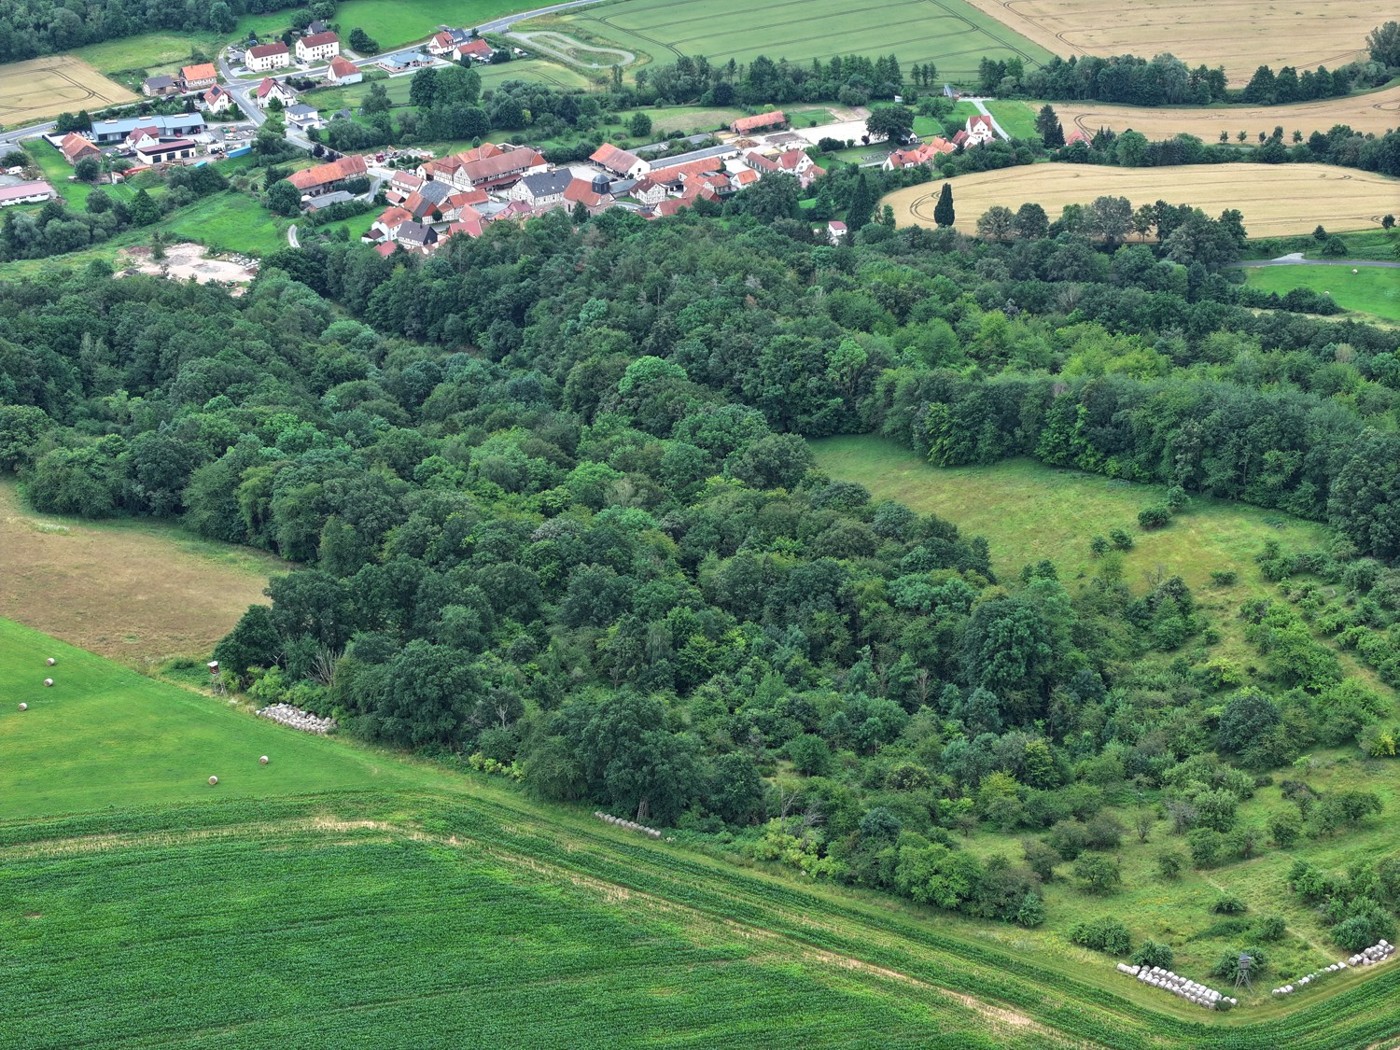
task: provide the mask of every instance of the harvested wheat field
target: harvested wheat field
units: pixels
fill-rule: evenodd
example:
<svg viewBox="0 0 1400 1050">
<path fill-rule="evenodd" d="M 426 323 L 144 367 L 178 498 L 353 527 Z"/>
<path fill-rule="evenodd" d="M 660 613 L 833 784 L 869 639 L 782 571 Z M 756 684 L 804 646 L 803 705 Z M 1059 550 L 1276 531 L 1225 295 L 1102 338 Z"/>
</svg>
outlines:
<svg viewBox="0 0 1400 1050">
<path fill-rule="evenodd" d="M 6 127 L 51 118 L 61 113 L 100 109 L 110 105 L 137 101 L 138 97 L 126 88 L 104 77 L 90 65 L 72 56 L 51 56 L 0 66 L 0 126 Z"/>
<path fill-rule="evenodd" d="M 1214 216 L 1228 208 L 1239 208 L 1251 238 L 1306 233 L 1320 224 L 1335 232 L 1378 227 L 1382 216 L 1395 211 L 1400 201 L 1400 180 L 1328 165 L 1287 165 L 1229 164 L 1155 168 L 1125 168 L 1046 163 L 968 175 L 951 180 L 957 229 L 971 234 L 979 217 L 990 207 L 1001 204 L 1014 210 L 1028 201 L 1041 204 L 1053 221 L 1067 203 L 1087 204 L 1102 195 L 1127 197 L 1135 206 L 1163 199 L 1173 204 L 1191 204 Z M 905 188 L 886 197 L 899 222 L 934 227 L 933 213 L 941 182 Z"/>
<path fill-rule="evenodd" d="M 1061 56 L 1134 54 L 1146 58 L 1169 52 L 1190 65 L 1224 66 L 1232 85 L 1243 86 L 1260 64 L 1312 69 L 1324 64 L 1332 69 L 1366 56 L 1366 35 L 1384 20 L 1383 6 L 1363 0 L 1295 0 L 1287 5 L 1267 0 L 1235 0 L 1208 4 L 1197 0 L 967 0 L 972 6 L 993 16 L 1009 28 Z"/>
<path fill-rule="evenodd" d="M 1238 132 L 1245 131 L 1249 145 L 1257 144 L 1259 132 L 1271 133 L 1276 126 L 1284 128 L 1286 142 L 1291 140 L 1292 131 L 1300 131 L 1305 138 L 1315 131 L 1325 133 L 1340 123 L 1358 132 L 1379 134 L 1400 127 L 1400 85 L 1377 92 L 1316 102 L 1268 107 L 1210 107 L 1154 108 L 1112 105 L 1092 102 L 1072 103 L 1052 103 L 1067 133 L 1074 127 L 1090 136 L 1101 127 L 1118 132 L 1133 129 L 1156 141 L 1182 133 L 1194 135 L 1209 143 L 1216 143 L 1222 130 L 1233 143 Z"/>
<path fill-rule="evenodd" d="M 201 541 L 174 527 L 133 521 L 97 523 L 37 514 L 24 505 L 14 482 L 0 483 L 0 617 L 15 620 L 82 648 L 140 667 L 174 656 L 205 657 L 219 639 L 230 630 L 250 604 L 267 602 L 262 593 L 270 573 L 290 568 L 275 558 L 250 550 Z"/>
</svg>

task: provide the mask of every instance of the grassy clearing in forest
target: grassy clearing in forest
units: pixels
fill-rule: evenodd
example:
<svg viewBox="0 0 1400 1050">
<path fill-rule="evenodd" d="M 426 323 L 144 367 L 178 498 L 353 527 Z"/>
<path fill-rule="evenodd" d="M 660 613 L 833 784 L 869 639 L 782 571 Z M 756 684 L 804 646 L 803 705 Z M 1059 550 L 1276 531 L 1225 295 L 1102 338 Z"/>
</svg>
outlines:
<svg viewBox="0 0 1400 1050">
<path fill-rule="evenodd" d="M 95 652 L 141 666 L 176 656 L 206 659 L 214 644 L 229 631 L 250 604 L 267 602 L 262 592 L 271 573 L 288 567 L 273 557 L 247 549 L 204 541 L 169 524 L 131 519 L 101 523 L 36 513 L 23 503 L 13 480 L 0 484 L 0 540 L 4 569 L 0 576 L 0 617 L 8 617 Z"/>
<path fill-rule="evenodd" d="M 951 181 L 958 230 L 971 234 L 980 215 L 996 204 L 1015 210 L 1028 201 L 1042 205 L 1053 222 L 1066 204 L 1088 204 L 1101 195 L 1125 197 L 1136 206 L 1161 199 L 1196 206 L 1213 216 L 1228 208 L 1240 209 L 1249 236 L 1266 237 L 1310 232 L 1320 223 L 1333 232 L 1378 228 L 1382 214 L 1394 211 L 1400 196 L 1400 180 L 1366 172 L 1317 164 L 1262 165 L 1256 164 L 1217 164 L 1159 168 L 1128 168 L 1066 164 L 1052 162 L 959 176 Z M 882 201 L 893 206 L 898 222 L 933 227 L 939 185 L 922 184 L 895 191 Z"/>
<path fill-rule="evenodd" d="M 1324 293 L 1344 309 L 1366 314 L 1385 320 L 1400 322 L 1400 270 L 1389 268 L 1291 265 L 1272 267 L 1257 267 L 1246 270 L 1248 286 L 1262 291 L 1283 294 L 1296 288 L 1307 288 Z"/>
</svg>

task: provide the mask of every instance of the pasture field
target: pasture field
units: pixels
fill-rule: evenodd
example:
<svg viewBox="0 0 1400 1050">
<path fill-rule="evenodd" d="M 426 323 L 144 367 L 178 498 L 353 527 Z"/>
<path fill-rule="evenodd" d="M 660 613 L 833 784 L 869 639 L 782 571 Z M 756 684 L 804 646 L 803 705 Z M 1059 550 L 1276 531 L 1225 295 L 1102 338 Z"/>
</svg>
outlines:
<svg viewBox="0 0 1400 1050">
<path fill-rule="evenodd" d="M 783 876 L 605 826 L 576 809 L 537 806 L 479 776 L 460 776 L 339 740 L 300 735 L 175 686 L 151 682 L 13 624 L 0 623 L 0 690 L 34 700 L 29 711 L 0 707 L 0 933 L 8 947 L 0 962 L 0 1048 L 148 1045 L 185 1047 L 579 1045 L 1032 1048 L 1085 1045 L 1135 1050 L 1212 1045 L 1246 1049 L 1359 1047 L 1400 1034 L 1400 966 L 1341 974 L 1319 991 L 1280 1002 L 1263 993 L 1228 1015 L 1208 1014 L 1114 973 L 1109 959 L 1069 947 L 1053 928 L 1034 931 L 956 920 L 905 902 Z M 1288 918 L 1292 933 L 1276 951 L 1280 966 L 1314 966 L 1341 953 L 1313 945 L 1308 917 L 1278 893 L 1285 854 L 1185 878 L 1178 889 L 1131 881 L 1114 901 L 1066 902 L 1065 912 L 1120 913 L 1140 936 L 1168 921 L 1194 976 L 1210 949 L 1205 902 L 1222 886 Z M 1313 776 L 1329 789 L 1366 781 L 1394 804 L 1390 775 L 1325 755 Z M 1332 867 L 1385 843 L 1380 821 L 1308 855 Z M 1283 803 L 1260 797 L 1241 808 L 1251 816 Z M 1145 863 L 1149 847 L 1128 846 L 1124 866 Z M 992 836 L 968 842 L 979 853 L 996 849 Z"/>
<path fill-rule="evenodd" d="M 983 467 L 941 468 L 928 464 L 911 450 L 874 436 L 852 436 L 812 441 L 818 468 L 837 479 L 860 482 L 878 499 L 894 499 L 919 511 L 944 517 L 967 535 L 984 535 L 990 545 L 997 574 L 1013 578 L 1024 566 L 1045 559 L 1053 561 L 1066 582 L 1093 576 L 1100 564 L 1088 547 L 1092 537 L 1122 527 L 1135 537 L 1135 547 L 1121 555 L 1125 583 L 1142 590 L 1151 574 L 1181 575 L 1212 619 L 1221 639 L 1216 655 L 1245 662 L 1258 659 L 1244 638 L 1237 612 L 1241 601 L 1275 594 L 1252 559 L 1271 538 L 1292 550 L 1325 545 L 1333 534 L 1323 525 L 1243 504 L 1196 496 L 1167 528 L 1144 533 L 1136 525 L 1139 510 L 1165 499 L 1165 487 L 1129 483 L 1090 474 L 1048 467 L 1026 458 Z M 1337 651 L 1344 668 L 1384 695 L 1394 694 L 1347 651 Z M 1211 571 L 1235 568 L 1239 581 L 1224 587 L 1211 583 Z"/>
<path fill-rule="evenodd" d="M 1324 4 L 1299 4 L 1283 9 L 1268 0 L 1241 0 L 1207 5 L 1195 0 L 970 0 L 974 7 L 1004 23 L 1007 27 L 1066 58 L 1072 55 L 1173 54 L 1190 65 L 1224 66 L 1232 83 L 1241 87 L 1261 64 L 1312 69 L 1321 64 L 1334 68 L 1365 57 L 1365 38 L 1383 20 L 1377 7 L 1366 0 L 1338 0 Z"/>
<path fill-rule="evenodd" d="M 271 573 L 286 569 L 286 564 L 260 552 L 204 541 L 169 525 L 131 519 L 101 523 L 34 513 L 23 503 L 13 479 L 0 484 L 0 616 L 14 619 L 88 650 L 143 667 L 176 656 L 206 659 L 214 644 L 229 631 L 250 604 L 267 602 L 262 592 Z"/>
<path fill-rule="evenodd" d="M 440 25 L 471 28 L 530 7 L 528 0 L 347 0 L 337 6 L 335 21 L 342 27 L 346 38 L 353 28 L 361 28 L 384 49 L 392 49 L 430 38 Z"/>
<path fill-rule="evenodd" d="M 781 0 L 771 5 L 756 5 L 739 0 L 624 0 L 518 24 L 520 31 L 555 30 L 601 47 L 617 47 L 664 65 L 683 55 L 704 57 L 717 66 L 732 60 L 746 64 L 761 55 L 803 64 L 835 54 L 895 54 L 905 70 L 916 63 L 935 62 L 942 79 L 967 80 L 974 77 L 981 57 L 1000 59 L 1019 58 L 1032 67 L 1047 61 L 1052 52 L 1011 30 L 963 0 L 877 0 L 857 8 L 830 0 Z"/>
<path fill-rule="evenodd" d="M 46 120 L 66 111 L 75 112 L 85 109 L 93 111 L 112 105 L 134 102 L 139 98 L 126 88 L 106 78 L 93 66 L 73 56 L 50 56 L 0 66 L 0 126 L 7 127 Z"/>
<path fill-rule="evenodd" d="M 1314 102 L 1267 107 L 1239 106 L 1183 107 L 1146 108 L 1091 102 L 1052 103 L 1067 134 L 1075 128 L 1090 136 L 1101 127 L 1116 131 L 1135 130 L 1155 141 L 1183 133 L 1192 134 L 1208 143 L 1216 143 L 1222 130 L 1233 143 L 1239 131 L 1246 131 L 1248 143 L 1257 144 L 1259 132 L 1271 133 L 1276 126 L 1284 128 L 1288 141 L 1296 129 L 1306 138 L 1315 132 L 1327 133 L 1334 125 L 1343 124 L 1362 134 L 1380 134 L 1400 126 L 1400 86 L 1392 86 L 1376 92 Z"/>
<path fill-rule="evenodd" d="M 250 194 L 231 190 L 201 199 L 172 213 L 160 226 L 178 238 L 196 241 L 217 250 L 228 250 L 263 255 L 286 246 L 286 222 L 265 209 L 258 198 Z"/>
<path fill-rule="evenodd" d="M 1026 140 L 1039 141 L 1040 137 L 1035 125 L 1037 110 L 1022 101 L 989 101 L 984 104 L 998 124 L 1012 137 Z"/>
<path fill-rule="evenodd" d="M 1197 206 L 1212 216 L 1228 208 L 1239 208 L 1251 238 L 1308 233 L 1320 223 L 1333 232 L 1377 228 L 1383 215 L 1394 211 L 1400 196 L 1400 180 L 1356 170 L 1316 164 L 1263 165 L 1242 163 L 1153 168 L 1132 168 L 1063 164 L 1051 162 L 961 176 L 952 180 L 957 230 L 971 234 L 980 215 L 996 204 L 1014 209 L 1031 201 L 1042 205 L 1053 222 L 1067 203 L 1087 204 L 1100 195 L 1124 196 L 1136 206 L 1160 199 Z M 893 205 L 898 220 L 933 228 L 933 211 L 940 188 L 938 183 L 907 187 L 887 196 L 883 202 Z"/>
<path fill-rule="evenodd" d="M 1281 295 L 1296 288 L 1304 287 L 1325 293 L 1344 309 L 1395 322 L 1400 322 L 1400 270 L 1375 267 L 1318 266 L 1299 265 L 1295 266 L 1253 267 L 1246 270 L 1248 286 L 1267 292 L 1276 292 Z"/>
</svg>

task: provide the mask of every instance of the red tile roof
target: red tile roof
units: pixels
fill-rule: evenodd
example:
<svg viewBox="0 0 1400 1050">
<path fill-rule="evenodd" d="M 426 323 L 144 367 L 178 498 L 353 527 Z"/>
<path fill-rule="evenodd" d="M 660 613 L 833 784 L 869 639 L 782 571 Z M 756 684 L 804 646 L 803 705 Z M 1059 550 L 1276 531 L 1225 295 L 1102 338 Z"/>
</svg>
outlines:
<svg viewBox="0 0 1400 1050">
<path fill-rule="evenodd" d="M 361 71 L 358 67 L 347 59 L 338 55 L 331 59 L 330 66 L 330 71 L 335 77 L 340 78 L 353 75 Z"/>
<path fill-rule="evenodd" d="M 597 208 L 603 205 L 608 198 L 593 191 L 590 183 L 584 179 L 574 178 L 565 189 L 563 195 L 565 200 L 576 203 L 583 203 L 588 209 Z"/>
<path fill-rule="evenodd" d="M 627 175 L 640 160 L 635 154 L 621 149 L 609 143 L 604 143 L 588 158 L 593 162 L 608 170 L 621 175 Z"/>
<path fill-rule="evenodd" d="M 247 55 L 256 58 L 264 58 L 276 55 L 284 55 L 289 53 L 289 49 L 286 44 L 279 42 L 267 44 L 257 45 L 248 49 Z"/>
<path fill-rule="evenodd" d="M 767 113 L 737 119 L 731 125 L 731 130 L 737 134 L 744 134 L 758 129 L 781 125 L 788 121 L 783 111 L 771 111 Z"/>
<path fill-rule="evenodd" d="M 459 45 L 456 49 L 459 55 L 470 57 L 479 57 L 483 59 L 489 59 L 493 53 L 493 48 L 484 40 L 478 39 Z"/>
<path fill-rule="evenodd" d="M 320 165 L 293 173 L 288 180 L 299 190 L 307 190 L 366 174 L 368 169 L 364 156 L 352 155 L 331 163 Z"/>
<path fill-rule="evenodd" d="M 59 147 L 64 156 L 71 164 L 86 156 L 100 155 L 100 149 L 89 140 L 75 132 L 70 132 L 64 137 Z"/>
<path fill-rule="evenodd" d="M 334 32 L 328 31 L 303 37 L 300 42 L 309 48 L 339 42 L 338 35 Z"/>
<path fill-rule="evenodd" d="M 543 156 L 530 147 L 523 147 L 517 149 L 466 162 L 462 166 L 464 172 L 473 184 L 493 181 L 545 163 Z"/>
<path fill-rule="evenodd" d="M 202 63 L 183 67 L 181 74 L 182 78 L 188 83 L 204 80 L 217 79 L 218 73 L 216 67 L 211 63 Z"/>
</svg>

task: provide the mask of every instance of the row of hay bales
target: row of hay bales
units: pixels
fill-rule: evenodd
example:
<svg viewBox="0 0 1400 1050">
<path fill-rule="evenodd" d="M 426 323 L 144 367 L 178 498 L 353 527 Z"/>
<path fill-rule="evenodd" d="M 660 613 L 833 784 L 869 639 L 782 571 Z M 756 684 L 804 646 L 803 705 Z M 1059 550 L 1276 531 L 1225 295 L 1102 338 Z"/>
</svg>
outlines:
<svg viewBox="0 0 1400 1050">
<path fill-rule="evenodd" d="M 1207 1009 L 1229 1009 L 1239 1004 L 1237 999 L 1224 995 L 1216 990 L 1190 980 L 1167 969 L 1119 963 L 1117 967 L 1119 972 L 1135 977 L 1141 982 L 1170 992 L 1194 1004 Z"/>
<path fill-rule="evenodd" d="M 336 728 L 336 721 L 331 718 L 322 718 L 289 704 L 279 703 L 257 710 L 257 715 L 298 730 L 323 735 L 328 734 Z"/>
<path fill-rule="evenodd" d="M 1350 956 L 1347 960 L 1338 962 L 1300 978 L 1296 982 L 1272 989 L 1272 995 L 1277 996 L 1290 995 L 1304 987 L 1314 983 L 1330 974 L 1352 967 L 1374 965 L 1393 957 L 1395 950 L 1394 946 L 1382 938 L 1378 943 Z"/>
<path fill-rule="evenodd" d="M 598 819 L 617 827 L 645 834 L 654 839 L 661 839 L 663 834 L 660 830 L 616 817 L 601 811 L 595 811 L 593 815 Z"/>
</svg>

